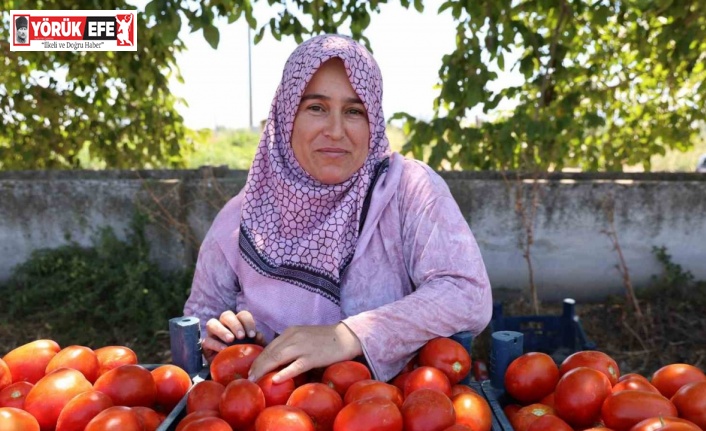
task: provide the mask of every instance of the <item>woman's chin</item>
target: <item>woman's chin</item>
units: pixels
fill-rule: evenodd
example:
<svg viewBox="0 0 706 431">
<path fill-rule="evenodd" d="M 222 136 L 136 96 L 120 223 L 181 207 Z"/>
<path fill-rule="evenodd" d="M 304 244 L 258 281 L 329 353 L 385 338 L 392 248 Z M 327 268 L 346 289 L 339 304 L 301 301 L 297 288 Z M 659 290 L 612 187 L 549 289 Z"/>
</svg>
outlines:
<svg viewBox="0 0 706 431">
<path fill-rule="evenodd" d="M 322 183 L 326 185 L 334 185 L 342 183 L 349 179 L 353 174 L 349 172 L 338 169 L 323 169 L 316 173 L 317 174 L 312 174 L 313 177 Z"/>
</svg>

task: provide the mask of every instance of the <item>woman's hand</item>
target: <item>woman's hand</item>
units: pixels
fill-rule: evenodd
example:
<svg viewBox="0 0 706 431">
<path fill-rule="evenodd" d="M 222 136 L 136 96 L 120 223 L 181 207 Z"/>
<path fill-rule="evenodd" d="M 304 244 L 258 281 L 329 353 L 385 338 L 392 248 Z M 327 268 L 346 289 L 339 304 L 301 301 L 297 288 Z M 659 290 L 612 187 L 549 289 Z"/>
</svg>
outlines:
<svg viewBox="0 0 706 431">
<path fill-rule="evenodd" d="M 251 313 L 247 311 L 242 311 L 237 314 L 229 310 L 222 313 L 218 320 L 214 318 L 210 319 L 206 325 L 207 335 L 201 344 L 204 355 L 210 364 L 214 356 L 236 340 L 241 340 L 247 337 L 253 338 L 256 344 L 265 345 L 263 334 L 257 331 L 255 321 Z"/>
<path fill-rule="evenodd" d="M 256 381 L 269 372 L 284 366 L 272 379 L 276 383 L 294 377 L 313 368 L 324 367 L 334 363 L 355 358 L 363 353 L 361 343 L 355 334 L 343 322 L 332 325 L 320 326 L 297 326 L 288 328 L 278 337 L 273 340 L 254 361 L 250 369 L 249 376 L 250 381 Z"/>
</svg>

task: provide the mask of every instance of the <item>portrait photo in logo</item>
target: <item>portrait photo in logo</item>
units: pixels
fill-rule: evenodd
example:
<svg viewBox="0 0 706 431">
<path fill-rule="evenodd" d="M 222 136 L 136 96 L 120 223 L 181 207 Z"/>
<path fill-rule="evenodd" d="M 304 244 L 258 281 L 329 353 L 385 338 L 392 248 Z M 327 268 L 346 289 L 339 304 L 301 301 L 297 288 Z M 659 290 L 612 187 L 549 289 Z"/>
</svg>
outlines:
<svg viewBox="0 0 706 431">
<path fill-rule="evenodd" d="M 125 15 L 116 15 L 117 33 L 117 42 L 118 46 L 134 46 L 134 36 L 132 22 L 133 17 L 130 13 Z"/>
<path fill-rule="evenodd" d="M 14 24 L 15 24 L 15 33 L 14 43 L 17 45 L 29 45 L 29 21 L 28 16 L 15 16 Z"/>
</svg>

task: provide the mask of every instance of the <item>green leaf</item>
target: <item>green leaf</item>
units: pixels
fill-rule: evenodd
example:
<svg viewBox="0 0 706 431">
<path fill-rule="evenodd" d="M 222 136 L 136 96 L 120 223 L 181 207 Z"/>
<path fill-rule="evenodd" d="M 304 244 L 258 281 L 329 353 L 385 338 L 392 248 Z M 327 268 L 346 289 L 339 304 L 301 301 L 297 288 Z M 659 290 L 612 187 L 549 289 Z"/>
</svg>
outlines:
<svg viewBox="0 0 706 431">
<path fill-rule="evenodd" d="M 212 25 L 204 27 L 203 32 L 206 40 L 213 49 L 217 49 L 219 41 L 220 36 L 218 28 Z"/>
<path fill-rule="evenodd" d="M 258 31 L 254 37 L 254 44 L 258 44 L 263 38 L 264 36 L 265 26 L 262 26 L 259 31 Z"/>
</svg>

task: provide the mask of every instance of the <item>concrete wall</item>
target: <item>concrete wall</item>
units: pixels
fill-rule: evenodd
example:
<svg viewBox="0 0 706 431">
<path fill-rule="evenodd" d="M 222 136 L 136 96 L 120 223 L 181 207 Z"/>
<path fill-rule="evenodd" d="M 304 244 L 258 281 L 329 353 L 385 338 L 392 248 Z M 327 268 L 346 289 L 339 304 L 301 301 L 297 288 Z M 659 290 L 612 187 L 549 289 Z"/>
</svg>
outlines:
<svg viewBox="0 0 706 431">
<path fill-rule="evenodd" d="M 534 183 L 513 174 L 454 172 L 443 175 L 477 238 L 494 288 L 525 289 L 528 285 L 528 267 L 523 252 L 528 225 L 533 228 L 533 243 L 530 250 L 536 284 L 542 299 L 553 299 L 570 296 L 580 300 L 598 300 L 610 293 L 623 293 L 622 277 L 616 268 L 618 256 L 605 230 L 610 229 L 611 218 L 634 285 L 638 288 L 646 286 L 662 269 L 652 253 L 652 246 L 665 246 L 675 262 L 692 272 L 697 279 L 706 280 L 706 174 L 554 174 Z M 219 208 L 244 185 L 247 172 L 205 168 L 191 171 L 150 171 L 0 172 L 0 282 L 9 277 L 14 266 L 26 260 L 34 249 L 57 247 L 70 241 L 89 246 L 93 237 L 101 228 L 109 226 L 123 238 L 136 210 L 150 214 L 153 220 L 148 230 L 154 256 L 166 269 L 193 264 L 200 242 Z M 532 201 L 536 197 L 536 215 L 532 217 Z M 526 216 L 520 217 L 518 210 L 523 204 Z"/>
</svg>

